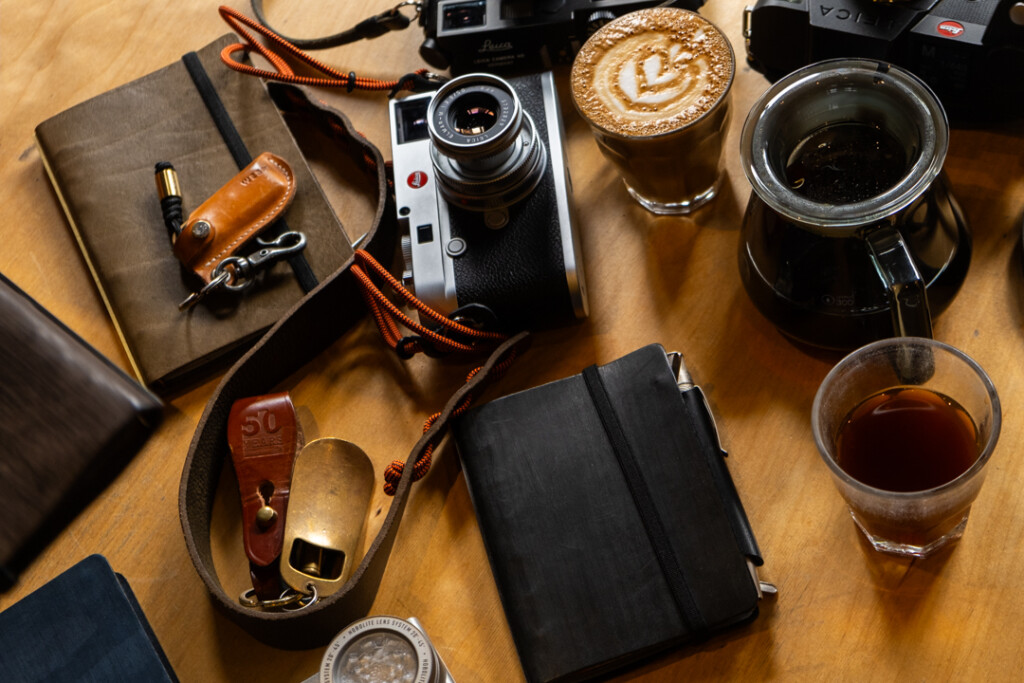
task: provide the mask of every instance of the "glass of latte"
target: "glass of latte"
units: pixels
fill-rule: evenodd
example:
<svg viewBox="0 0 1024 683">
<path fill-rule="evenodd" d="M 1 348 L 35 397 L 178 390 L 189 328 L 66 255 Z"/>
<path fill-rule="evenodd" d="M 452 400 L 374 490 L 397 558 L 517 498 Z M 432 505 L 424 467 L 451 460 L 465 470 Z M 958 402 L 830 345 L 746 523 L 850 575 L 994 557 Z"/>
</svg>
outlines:
<svg viewBox="0 0 1024 683">
<path fill-rule="evenodd" d="M 696 13 L 676 8 L 654 7 L 629 13 L 605 25 L 587 40 L 574 60 L 571 77 L 572 96 L 577 110 L 588 123 L 604 156 L 617 167 L 631 196 L 653 214 L 689 214 L 715 197 L 721 179 L 721 154 L 729 113 L 729 93 L 735 73 L 734 53 L 728 40 L 718 28 Z"/>
</svg>

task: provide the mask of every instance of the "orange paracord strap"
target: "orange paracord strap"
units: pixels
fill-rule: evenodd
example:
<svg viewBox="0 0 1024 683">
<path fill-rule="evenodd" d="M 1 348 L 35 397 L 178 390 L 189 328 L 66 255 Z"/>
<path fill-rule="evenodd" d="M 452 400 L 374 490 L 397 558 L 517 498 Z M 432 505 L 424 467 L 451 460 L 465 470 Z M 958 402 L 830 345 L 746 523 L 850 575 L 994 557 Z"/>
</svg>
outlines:
<svg viewBox="0 0 1024 683">
<path fill-rule="evenodd" d="M 507 335 L 498 332 L 478 330 L 464 325 L 441 314 L 420 301 L 410 292 L 365 250 L 356 250 L 356 262 L 350 269 L 356 277 L 364 299 L 386 343 L 408 355 L 424 350 L 423 345 L 415 341 L 400 348 L 403 339 L 398 327 L 399 323 L 417 334 L 423 339 L 429 341 L 438 352 L 477 352 L 479 342 L 500 342 L 507 339 Z M 372 280 L 370 273 L 382 278 L 404 301 L 437 324 L 436 330 L 429 328 L 411 318 L 399 309 Z M 455 335 L 459 338 L 452 338 L 444 333 Z"/>
<path fill-rule="evenodd" d="M 420 301 L 365 250 L 356 250 L 356 263 L 351 266 L 351 272 L 355 275 L 364 299 L 386 343 L 393 348 L 398 348 L 402 338 L 398 323 L 414 331 L 442 352 L 466 352 L 479 350 L 477 344 L 485 342 L 501 342 L 509 338 L 501 333 L 477 330 L 447 318 Z M 383 279 L 406 302 L 437 323 L 440 329 L 460 335 L 465 341 L 458 341 L 414 321 L 397 307 L 372 280 L 367 270 Z M 436 442 L 428 442 L 414 464 L 413 481 L 419 480 L 429 471 Z M 393 496 L 404 469 L 404 462 L 395 459 L 386 469 L 384 491 Z M 517 354 L 514 347 L 504 359 L 494 366 L 492 377 L 500 377 L 513 362 Z M 469 393 L 453 412 L 453 417 L 463 413 L 470 407 L 474 396 Z M 415 342 L 403 348 L 408 355 L 422 350 L 422 344 Z M 423 431 L 427 432 L 440 416 L 438 412 L 426 420 Z M 477 366 L 465 379 L 468 383 L 482 368 Z"/>
<path fill-rule="evenodd" d="M 245 42 L 228 45 L 221 51 L 221 59 L 232 70 L 270 80 L 300 85 L 355 89 L 374 91 L 389 91 L 400 85 L 405 89 L 412 89 L 411 81 L 383 80 L 356 76 L 354 72 L 345 73 L 319 61 L 258 22 L 227 6 L 221 6 L 218 11 L 222 17 L 242 38 Z M 273 65 L 276 71 L 270 71 L 239 62 L 232 55 L 239 51 L 259 53 Z M 298 76 L 280 53 L 275 50 L 290 56 L 325 75 L 325 77 Z M 273 47 L 262 44 L 246 27 L 264 36 Z M 425 68 L 413 72 L 420 75 L 428 73 Z"/>
</svg>

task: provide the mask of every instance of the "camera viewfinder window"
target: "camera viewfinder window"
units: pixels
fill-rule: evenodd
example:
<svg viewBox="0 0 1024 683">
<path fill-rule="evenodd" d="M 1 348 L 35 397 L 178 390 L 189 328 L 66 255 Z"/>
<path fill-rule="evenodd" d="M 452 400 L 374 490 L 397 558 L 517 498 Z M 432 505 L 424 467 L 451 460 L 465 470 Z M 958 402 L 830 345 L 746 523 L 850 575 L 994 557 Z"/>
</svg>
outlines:
<svg viewBox="0 0 1024 683">
<path fill-rule="evenodd" d="M 471 1 L 448 5 L 443 8 L 443 28 L 447 30 L 480 26 L 484 25 L 486 10 L 486 0 L 473 0 Z"/>
</svg>

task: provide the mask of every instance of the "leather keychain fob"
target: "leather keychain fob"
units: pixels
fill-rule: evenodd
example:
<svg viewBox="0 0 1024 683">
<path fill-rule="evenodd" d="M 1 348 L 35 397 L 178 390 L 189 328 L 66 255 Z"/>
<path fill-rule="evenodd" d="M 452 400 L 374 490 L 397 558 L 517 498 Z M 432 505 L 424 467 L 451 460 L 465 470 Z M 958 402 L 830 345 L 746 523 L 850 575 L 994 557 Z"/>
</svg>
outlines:
<svg viewBox="0 0 1024 683">
<path fill-rule="evenodd" d="M 210 284 L 214 270 L 227 258 L 234 255 L 239 249 L 273 222 L 288 206 L 295 195 L 295 177 L 286 160 L 268 152 L 263 152 L 189 215 L 173 245 L 174 254 L 188 270 L 198 276 L 204 284 Z"/>
<path fill-rule="evenodd" d="M 282 579 L 297 592 L 309 593 L 311 583 L 320 596 L 331 595 L 344 585 L 360 558 L 357 554 L 372 497 L 374 477 L 373 466 L 365 452 L 353 443 L 335 438 L 321 438 L 307 444 L 300 452 L 295 461 L 290 511 L 285 526 L 284 545 L 279 564 Z"/>
<path fill-rule="evenodd" d="M 302 444 L 302 433 L 289 394 L 283 392 L 236 400 L 233 404 L 228 419 L 228 441 L 242 499 L 243 538 L 246 554 L 250 561 L 250 571 L 256 595 L 260 600 L 278 599 L 281 592 L 280 576 L 277 569 L 277 561 L 281 553 L 295 456 Z"/>
</svg>

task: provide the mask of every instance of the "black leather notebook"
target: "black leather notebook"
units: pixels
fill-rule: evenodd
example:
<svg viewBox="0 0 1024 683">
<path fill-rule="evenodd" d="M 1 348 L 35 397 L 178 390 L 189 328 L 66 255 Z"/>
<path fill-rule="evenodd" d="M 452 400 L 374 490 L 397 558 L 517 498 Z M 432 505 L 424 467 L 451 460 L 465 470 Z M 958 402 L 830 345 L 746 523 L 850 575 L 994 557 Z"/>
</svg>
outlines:
<svg viewBox="0 0 1024 683">
<path fill-rule="evenodd" d="M 129 682 L 174 683 L 178 680 L 127 581 L 113 571 L 106 559 L 98 554 L 86 558 L 0 614 L 0 680 L 21 683 L 81 682 L 100 683 Z"/>
<path fill-rule="evenodd" d="M 162 420 L 162 403 L 0 274 L 0 486 L 4 493 L 4 523 L 0 525 L 0 591 L 6 590 L 49 541 L 114 478 L 141 447 Z"/>
<path fill-rule="evenodd" d="M 650 345 L 604 366 L 587 368 L 584 373 L 492 401 L 468 412 L 455 425 L 454 432 L 469 489 L 509 626 L 526 676 L 531 683 L 586 680 L 653 654 L 755 618 L 760 591 L 753 566 L 763 562 L 727 468 L 712 418 L 701 390 L 687 381 L 678 385 L 672 359 L 659 345 Z"/>
</svg>

